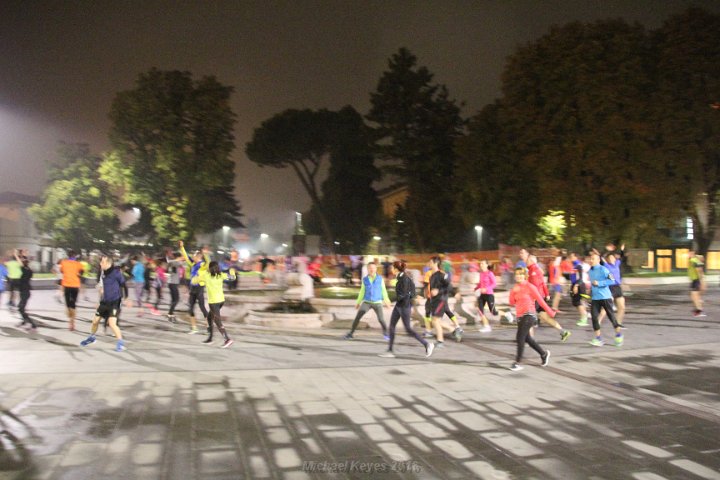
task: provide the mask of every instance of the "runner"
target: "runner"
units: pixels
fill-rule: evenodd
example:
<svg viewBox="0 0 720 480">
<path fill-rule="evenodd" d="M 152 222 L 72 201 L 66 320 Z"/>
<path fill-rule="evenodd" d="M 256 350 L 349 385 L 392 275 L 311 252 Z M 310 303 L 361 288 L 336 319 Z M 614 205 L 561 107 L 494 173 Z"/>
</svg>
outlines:
<svg viewBox="0 0 720 480">
<path fill-rule="evenodd" d="M 82 264 L 77 259 L 77 254 L 72 250 L 68 250 L 68 258 L 61 260 L 59 269 L 63 276 L 61 283 L 64 292 L 64 296 L 68 319 L 68 327 L 71 332 L 75 330 L 76 305 L 81 285 L 81 276 L 83 272 Z"/>
<path fill-rule="evenodd" d="M 139 309 L 138 316 L 142 316 L 143 312 L 142 296 L 145 283 L 145 266 L 139 257 L 137 255 L 132 257 L 131 261 L 132 263 L 132 268 L 131 272 L 134 283 L 134 288 L 136 305 Z"/>
<path fill-rule="evenodd" d="M 27 314 L 26 309 L 28 301 L 30 297 L 31 285 L 31 281 L 33 273 L 29 266 L 29 261 L 27 257 L 16 250 L 15 255 L 15 259 L 21 267 L 21 275 L 18 281 L 19 299 L 18 310 L 22 318 L 22 322 L 18 325 L 21 327 L 28 323 L 30 324 L 30 332 L 37 332 L 37 325 L 33 319 Z"/>
<path fill-rule="evenodd" d="M 401 317 L 407 334 L 417 339 L 424 346 L 426 357 L 430 357 L 434 349 L 434 343 L 427 341 L 411 328 L 411 314 L 416 293 L 415 285 L 411 278 L 405 274 L 406 266 L 406 262 L 400 260 L 394 262 L 391 266 L 391 273 L 396 276 L 396 282 L 395 286 L 396 294 L 396 303 L 391 315 L 390 321 L 388 350 L 378 356 L 386 358 L 394 358 L 393 347 L 395 337 L 396 325 Z"/>
<path fill-rule="evenodd" d="M 548 264 L 548 280 L 551 286 L 552 295 L 552 302 L 551 307 L 557 311 L 559 307 L 559 304 L 563 295 L 563 285 L 565 281 L 565 278 L 562 273 L 562 263 L 565 259 L 565 256 L 556 256 L 556 258 Z"/>
<path fill-rule="evenodd" d="M 602 338 L 599 318 L 601 309 L 605 311 L 615 330 L 615 337 L 614 341 L 616 346 L 622 346 L 624 339 L 621 331 L 622 327 L 617 321 L 612 306 L 613 306 L 612 295 L 610 291 L 609 286 L 614 284 L 615 280 L 606 267 L 600 264 L 600 255 L 597 253 L 592 253 L 590 257 L 591 268 L 589 272 L 589 276 L 591 284 L 591 315 L 595 336 L 590 343 L 593 346 L 603 346 L 604 342 Z"/>
<path fill-rule="evenodd" d="M 17 260 L 19 252 L 16 250 L 12 252 L 10 259 L 5 264 L 7 271 L 7 276 L 9 284 L 9 298 L 7 304 L 10 308 L 15 307 L 15 292 L 19 290 L 22 273 L 21 263 Z"/>
<path fill-rule="evenodd" d="M 526 270 L 521 267 L 515 269 L 515 285 L 510 292 L 509 299 L 509 304 L 516 306 L 516 315 L 518 322 L 516 339 L 517 347 L 516 360 L 509 369 L 513 371 L 518 371 L 523 369 L 521 363 L 523 356 L 525 342 L 532 347 L 540 356 L 542 366 L 547 366 L 549 362 L 550 350 L 545 350 L 537 343 L 533 337 L 533 330 L 537 320 L 535 303 L 539 304 L 545 312 L 554 317 L 556 313 L 548 306 L 534 285 L 530 284 L 527 280 Z"/>
<path fill-rule="evenodd" d="M 184 244 L 181 240 L 179 243 L 180 251 L 187 265 L 190 272 L 189 314 L 190 318 L 191 328 L 188 334 L 194 334 L 198 333 L 194 310 L 195 303 L 198 303 L 200 309 L 205 319 L 208 320 L 208 312 L 205 303 L 205 281 L 199 277 L 201 269 L 206 270 L 210 261 L 207 248 L 195 253 L 192 262 L 184 248 Z"/>
<path fill-rule="evenodd" d="M 609 286 L 610 290 L 616 310 L 616 316 L 618 324 L 624 329 L 625 299 L 622 289 L 621 267 L 622 259 L 624 256 L 624 244 L 618 253 L 611 252 L 607 253 L 604 261 L 601 256 L 601 265 L 605 266 L 613 277 L 615 282 Z M 601 311 L 599 322 L 602 322 L 605 316 L 605 312 Z M 619 254 L 620 258 L 616 258 Z"/>
<path fill-rule="evenodd" d="M 572 304 L 578 310 L 580 317 L 576 325 L 579 326 L 588 326 L 587 315 L 586 299 L 589 298 L 585 284 L 583 264 L 577 257 L 576 253 L 571 252 L 568 257 L 573 266 L 573 271 L 570 275 L 571 288 L 570 288 Z"/>
<path fill-rule="evenodd" d="M 213 323 L 217 324 L 218 329 L 224 338 L 224 342 L 221 348 L 226 348 L 232 345 L 234 342 L 229 336 L 222 322 L 220 312 L 225 300 L 223 288 L 226 279 L 233 279 L 235 276 L 235 270 L 231 268 L 228 273 L 223 273 L 220 268 L 218 262 L 211 261 L 207 268 L 201 267 L 198 272 L 201 282 L 206 286 L 210 311 L 208 318 L 208 337 L 202 343 L 209 344 L 213 343 Z"/>
<path fill-rule="evenodd" d="M 84 301 L 91 301 L 87 294 L 87 290 L 86 286 L 87 280 L 87 276 L 91 274 L 92 270 L 90 263 L 86 261 L 85 257 L 79 257 L 78 260 L 80 261 L 82 268 L 82 273 L 80 277 L 80 283 L 81 283 L 79 295 L 83 294 Z"/>
<path fill-rule="evenodd" d="M 549 291 L 545 282 L 544 275 L 537 262 L 537 257 L 534 255 L 529 255 L 526 260 L 528 265 L 527 271 L 528 277 L 528 282 L 535 286 L 547 303 L 550 299 Z M 545 311 L 541 308 L 539 304 L 536 304 L 536 309 L 539 319 L 559 331 L 561 340 L 563 343 L 567 340 L 571 334 L 570 330 L 563 329 L 561 325 L 553 318 L 549 317 Z"/>
<path fill-rule="evenodd" d="M 151 310 L 151 315 L 161 315 L 159 308 L 162 298 L 162 288 L 167 284 L 166 263 L 165 259 L 159 259 L 154 263 L 156 264 L 153 281 L 153 286 L 156 292 L 156 300 L 152 309 Z"/>
<path fill-rule="evenodd" d="M 432 318 L 432 312 L 430 298 L 430 278 L 435 271 L 432 267 L 432 259 L 427 262 L 428 269 L 425 273 L 423 284 L 423 291 L 426 299 L 425 304 L 425 312 L 424 321 L 426 330 L 423 336 L 427 338 L 434 337 Z M 452 333 L 454 339 L 459 342 L 462 340 L 462 335 L 464 332 L 459 323 L 455 314 L 449 307 L 448 302 L 445 302 L 443 316 L 447 316 L 453 324 L 453 328 L 445 327 L 449 333 Z M 448 280 L 448 297 L 452 287 Z M 439 268 L 440 273 L 445 272 Z"/>
<path fill-rule="evenodd" d="M 527 268 L 527 261 L 529 254 L 528 250 L 524 248 L 521 248 L 519 252 L 519 259 L 515 266 L 515 268 Z"/>
<path fill-rule="evenodd" d="M 182 257 L 180 253 L 175 254 L 173 259 L 170 255 L 171 251 L 167 253 L 166 260 L 168 268 L 167 282 L 171 297 L 170 305 L 167 316 L 168 321 L 172 323 L 178 323 L 174 312 L 175 308 L 179 302 L 180 296 L 179 291 L 179 287 L 181 279 L 181 273 L 183 264 Z"/>
<path fill-rule="evenodd" d="M 440 257 L 432 257 L 430 261 L 431 274 L 429 280 L 429 298 L 426 302 L 426 309 L 429 307 L 433 325 L 437 339 L 436 348 L 440 348 L 444 346 L 444 329 L 452 331 L 458 341 L 457 327 L 453 330 L 442 324 L 442 317 L 446 314 L 450 284 L 448 280 L 448 274 L 440 270 Z"/>
<path fill-rule="evenodd" d="M 119 268 L 115 267 L 112 257 L 106 256 L 102 256 L 100 263 L 101 272 L 100 283 L 100 300 L 91 325 L 91 334 L 79 344 L 84 347 L 96 342 L 96 334 L 99 324 L 101 318 L 106 319 L 117 340 L 115 351 L 120 352 L 124 351 L 126 348 L 120 329 L 117 324 L 117 319 L 120 312 L 123 296 L 127 299 L 128 293 L 124 277 Z"/>
<path fill-rule="evenodd" d="M 688 253 L 688 267 L 687 272 L 691 283 L 690 288 L 690 296 L 694 307 L 693 316 L 698 317 L 703 317 L 707 316 L 703 312 L 703 305 L 702 294 L 706 289 L 704 273 L 704 264 L 700 256 L 696 255 L 694 249 L 690 249 Z"/>
<path fill-rule="evenodd" d="M 6 288 L 6 281 L 8 272 L 4 261 L 1 257 L 0 260 L 0 308 L 2 305 L 2 295 Z"/>
<path fill-rule="evenodd" d="M 475 290 L 478 297 L 478 307 L 480 317 L 483 327 L 478 330 L 482 333 L 490 333 L 492 329 L 487 318 L 484 313 L 484 308 L 487 304 L 490 313 L 497 315 L 497 311 L 495 306 L 494 289 L 497 285 L 497 282 L 494 273 L 489 269 L 487 260 L 482 259 L 479 264 L 480 270 L 480 278 Z"/>
<path fill-rule="evenodd" d="M 374 311 L 383 330 L 383 337 L 387 340 L 389 340 L 386 324 L 384 318 L 383 304 L 389 308 L 391 304 L 385 285 L 383 277 L 377 274 L 377 265 L 373 262 L 367 263 L 368 275 L 362 278 L 361 288 L 356 301 L 356 308 L 358 311 L 352 325 L 350 332 L 343 337 L 348 340 L 353 339 L 353 334 L 357 327 L 361 318 L 371 309 Z"/>
</svg>

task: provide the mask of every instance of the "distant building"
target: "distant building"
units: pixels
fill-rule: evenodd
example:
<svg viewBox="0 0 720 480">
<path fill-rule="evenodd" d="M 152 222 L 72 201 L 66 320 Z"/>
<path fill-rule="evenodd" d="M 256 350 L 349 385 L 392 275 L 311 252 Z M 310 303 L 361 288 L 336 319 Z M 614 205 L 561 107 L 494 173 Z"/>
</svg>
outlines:
<svg viewBox="0 0 720 480">
<path fill-rule="evenodd" d="M 388 219 L 395 219 L 396 214 L 398 207 L 404 207 L 409 196 L 409 190 L 407 185 L 403 184 L 396 184 L 379 191 L 378 194 L 378 198 L 380 199 L 383 213 Z"/>
<path fill-rule="evenodd" d="M 53 248 L 48 238 L 38 232 L 32 219 L 28 212 L 29 207 L 38 202 L 39 198 L 33 196 L 15 192 L 0 192 L 0 255 L 4 256 L 16 249 L 27 249 L 30 255 L 34 270 L 45 270 L 63 254 L 61 250 Z"/>
</svg>

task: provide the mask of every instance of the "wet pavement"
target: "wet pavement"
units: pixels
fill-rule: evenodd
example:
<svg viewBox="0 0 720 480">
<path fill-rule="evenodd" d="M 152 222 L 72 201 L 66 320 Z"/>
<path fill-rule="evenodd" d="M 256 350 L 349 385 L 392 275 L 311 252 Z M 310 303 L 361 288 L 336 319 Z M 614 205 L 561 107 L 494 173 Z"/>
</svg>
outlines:
<svg viewBox="0 0 720 480">
<path fill-rule="evenodd" d="M 541 327 L 536 338 L 552 352 L 550 366 L 541 369 L 536 353 L 526 348 L 526 368 L 520 372 L 507 371 L 514 353 L 514 328 L 498 326 L 490 335 L 468 330 L 462 344 L 450 343 L 427 360 L 419 343 L 400 335 L 395 359 L 378 358 L 385 346 L 378 332 L 363 331 L 352 341 L 341 340 L 342 330 L 282 332 L 230 324 L 229 330 L 236 342 L 230 349 L 201 345 L 201 335 L 186 335 L 186 324 L 172 325 L 162 317 L 137 317 L 134 307 L 123 312 L 122 326 L 129 350 L 116 354 L 112 337 L 99 335 L 99 342 L 84 349 L 78 346 L 90 327 L 91 303 L 79 302 L 80 332 L 67 332 L 63 307 L 52 299 L 53 291 L 34 291 L 28 309 L 42 325 L 34 335 L 17 328 L 17 317 L 4 306 L 0 311 L 0 479 L 183 479 L 426 478 L 449 479 L 486 478 L 641 479 L 720 479 L 720 356 L 716 346 L 720 337 L 720 290 L 707 292 L 707 318 L 692 318 L 686 289 L 677 287 L 637 288 L 629 298 L 625 346 L 589 347 L 590 330 L 574 326 L 575 315 L 565 313 L 557 318 L 574 332 L 567 343 L 561 343 L 555 330 Z"/>
</svg>

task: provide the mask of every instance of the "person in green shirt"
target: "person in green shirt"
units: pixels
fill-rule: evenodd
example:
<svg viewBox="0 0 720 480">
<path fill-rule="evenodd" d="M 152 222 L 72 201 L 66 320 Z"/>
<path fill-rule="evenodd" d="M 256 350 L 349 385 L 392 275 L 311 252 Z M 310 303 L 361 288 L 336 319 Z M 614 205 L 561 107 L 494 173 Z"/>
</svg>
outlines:
<svg viewBox="0 0 720 480">
<path fill-rule="evenodd" d="M 370 309 L 374 310 L 381 325 L 385 339 L 390 340 L 387 331 L 387 326 L 384 320 L 383 304 L 389 308 L 391 304 L 386 288 L 383 277 L 377 274 L 377 266 L 373 261 L 367 264 L 368 275 L 363 278 L 361 284 L 361 289 L 357 298 L 356 307 L 358 312 L 353 322 L 350 332 L 343 337 L 351 340 L 360 320 Z"/>
<path fill-rule="evenodd" d="M 224 342 L 221 348 L 226 348 L 232 345 L 234 342 L 229 336 L 222 322 L 220 312 L 225 300 L 223 288 L 225 279 L 235 280 L 235 271 L 232 267 L 228 273 L 223 273 L 220 268 L 219 264 L 215 261 L 210 261 L 207 269 L 203 269 L 199 270 L 200 281 L 204 283 L 208 298 L 209 312 L 208 319 L 208 337 L 202 342 L 210 345 L 213 341 L 213 322 L 224 337 Z"/>
<path fill-rule="evenodd" d="M 19 261 L 15 258 L 15 254 L 7 261 L 4 263 L 7 270 L 7 276 L 9 283 L 9 299 L 7 303 L 8 307 L 15 307 L 15 291 L 20 292 L 20 280 L 22 276 L 22 267 Z"/>
<path fill-rule="evenodd" d="M 706 290 L 704 275 L 704 265 L 702 257 L 697 255 L 692 248 L 688 253 L 688 276 L 691 282 L 690 289 L 690 296 L 694 306 L 693 316 L 698 317 L 703 317 L 707 316 L 703 312 L 702 292 Z"/>
</svg>

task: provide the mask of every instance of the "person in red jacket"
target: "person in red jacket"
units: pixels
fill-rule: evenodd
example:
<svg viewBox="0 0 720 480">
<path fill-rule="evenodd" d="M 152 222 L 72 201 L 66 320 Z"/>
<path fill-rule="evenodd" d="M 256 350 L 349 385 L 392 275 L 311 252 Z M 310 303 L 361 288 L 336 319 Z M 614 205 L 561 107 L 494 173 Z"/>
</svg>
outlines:
<svg viewBox="0 0 720 480">
<path fill-rule="evenodd" d="M 554 317 L 556 312 L 549 307 L 535 286 L 528 282 L 526 269 L 518 266 L 515 270 L 515 285 L 509 294 L 509 304 L 516 307 L 517 327 L 517 333 L 516 337 L 517 347 L 516 359 L 509 370 L 518 371 L 524 369 L 521 365 L 525 342 L 532 347 L 541 357 L 542 366 L 547 366 L 549 362 L 550 351 L 542 348 L 533 337 L 533 328 L 537 321 L 535 303 L 539 304 L 545 312 Z"/>
<path fill-rule="evenodd" d="M 527 260 L 528 270 L 528 282 L 535 286 L 546 302 L 550 302 L 550 295 L 545 281 L 543 272 L 537 262 L 537 257 L 534 255 L 529 255 Z M 565 342 L 571 334 L 570 330 L 565 330 L 557 321 L 550 317 L 540 307 L 536 302 L 536 311 L 538 314 L 539 320 L 559 330 L 561 341 Z"/>
</svg>

